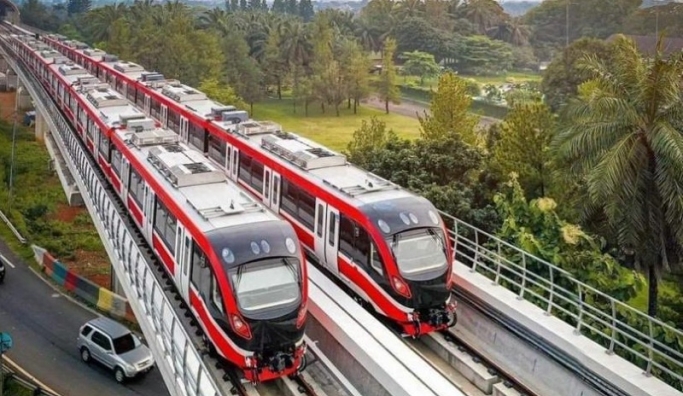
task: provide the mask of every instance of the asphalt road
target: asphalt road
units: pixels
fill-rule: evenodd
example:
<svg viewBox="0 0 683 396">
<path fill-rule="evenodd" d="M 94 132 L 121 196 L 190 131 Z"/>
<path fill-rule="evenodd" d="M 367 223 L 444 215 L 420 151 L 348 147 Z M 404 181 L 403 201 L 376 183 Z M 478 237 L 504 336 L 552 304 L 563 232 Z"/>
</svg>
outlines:
<svg viewBox="0 0 683 396">
<path fill-rule="evenodd" d="M 42 280 L 12 253 L 4 242 L 0 240 L 0 253 L 12 263 L 15 267 L 8 266 L 4 284 L 0 284 L 0 331 L 10 333 L 13 339 L 14 346 L 6 355 L 35 378 L 64 396 L 112 396 L 147 395 L 162 396 L 169 395 L 158 369 L 153 369 L 147 376 L 131 380 L 123 385 L 116 383 L 111 372 L 96 364 L 88 365 L 81 361 L 75 343 L 79 328 L 85 322 L 95 317 L 94 313 L 73 302 L 59 293 L 52 287 Z"/>
</svg>

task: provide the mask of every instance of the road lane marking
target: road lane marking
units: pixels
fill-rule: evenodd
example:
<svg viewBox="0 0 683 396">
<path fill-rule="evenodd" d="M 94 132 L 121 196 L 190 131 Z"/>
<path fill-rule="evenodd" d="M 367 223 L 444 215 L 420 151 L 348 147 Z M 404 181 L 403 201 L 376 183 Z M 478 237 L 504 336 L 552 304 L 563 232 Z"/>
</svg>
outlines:
<svg viewBox="0 0 683 396">
<path fill-rule="evenodd" d="M 1 259 L 6 263 L 12 268 L 16 268 L 15 265 L 10 262 L 6 257 L 1 254 L 0 255 L 0 259 Z"/>
</svg>

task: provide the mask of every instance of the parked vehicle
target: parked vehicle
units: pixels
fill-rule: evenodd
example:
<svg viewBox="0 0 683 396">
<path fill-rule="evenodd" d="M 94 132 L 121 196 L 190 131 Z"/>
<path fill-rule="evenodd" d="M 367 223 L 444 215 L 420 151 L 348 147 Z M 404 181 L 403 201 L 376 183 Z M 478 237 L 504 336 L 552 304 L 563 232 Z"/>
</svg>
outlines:
<svg viewBox="0 0 683 396">
<path fill-rule="evenodd" d="M 114 371 L 114 376 L 117 382 L 122 383 L 127 379 L 148 373 L 154 367 L 154 359 L 149 348 L 142 343 L 140 339 L 127 328 L 119 323 L 105 317 L 99 317 L 88 322 L 81 326 L 77 340 L 77 344 L 82 360 L 87 363 L 94 359 Z"/>
</svg>

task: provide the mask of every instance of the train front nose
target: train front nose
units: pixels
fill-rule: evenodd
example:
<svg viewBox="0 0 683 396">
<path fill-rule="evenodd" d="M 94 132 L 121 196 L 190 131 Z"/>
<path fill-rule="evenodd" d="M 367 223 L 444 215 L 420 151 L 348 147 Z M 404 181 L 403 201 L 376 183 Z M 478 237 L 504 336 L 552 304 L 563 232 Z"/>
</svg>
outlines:
<svg viewBox="0 0 683 396">
<path fill-rule="evenodd" d="M 434 279 L 425 281 L 409 281 L 413 297 L 411 302 L 412 306 L 418 314 L 421 321 L 425 322 L 435 329 L 442 329 L 454 326 L 457 320 L 456 312 L 456 305 L 455 301 L 447 287 L 447 282 L 446 277 L 439 277 Z"/>
</svg>

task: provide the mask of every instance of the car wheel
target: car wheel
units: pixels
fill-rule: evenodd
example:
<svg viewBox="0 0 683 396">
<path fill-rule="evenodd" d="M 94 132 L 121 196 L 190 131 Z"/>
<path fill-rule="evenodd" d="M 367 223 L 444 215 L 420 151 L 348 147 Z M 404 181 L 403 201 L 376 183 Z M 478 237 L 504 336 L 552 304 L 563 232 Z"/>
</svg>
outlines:
<svg viewBox="0 0 683 396">
<path fill-rule="evenodd" d="M 84 347 L 82 348 L 81 349 L 81 358 L 85 363 L 89 363 L 91 357 L 88 349 Z"/>
<path fill-rule="evenodd" d="M 119 383 L 123 383 L 125 380 L 126 379 L 125 374 L 121 368 L 120 367 L 116 367 L 114 372 L 115 380 Z"/>
</svg>

